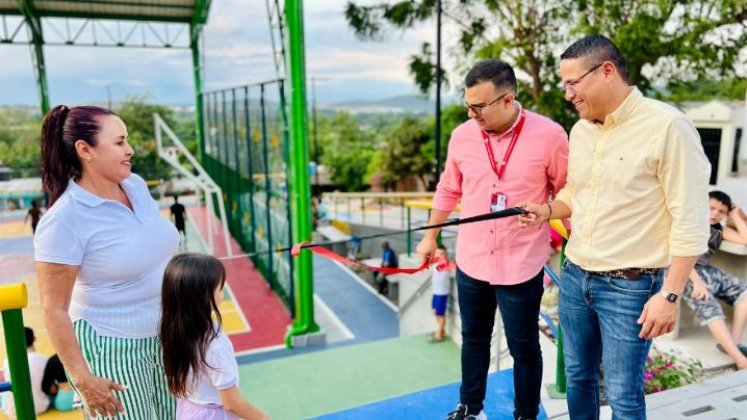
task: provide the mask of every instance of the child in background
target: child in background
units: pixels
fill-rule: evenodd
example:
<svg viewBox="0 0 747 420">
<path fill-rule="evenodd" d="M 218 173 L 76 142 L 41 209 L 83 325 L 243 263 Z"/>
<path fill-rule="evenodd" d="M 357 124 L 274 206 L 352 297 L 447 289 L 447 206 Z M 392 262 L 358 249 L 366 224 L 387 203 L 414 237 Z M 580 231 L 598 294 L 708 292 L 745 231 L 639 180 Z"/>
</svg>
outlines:
<svg viewBox="0 0 747 420">
<path fill-rule="evenodd" d="M 36 228 L 40 220 L 42 213 L 42 211 L 37 200 L 32 200 L 31 207 L 27 213 L 24 219 L 24 223 L 31 221 L 32 233 L 35 234 Z"/>
<path fill-rule="evenodd" d="M 432 308 L 437 321 L 438 329 L 429 339 L 430 342 L 440 342 L 445 340 L 445 329 L 446 321 L 445 316 L 450 290 L 450 285 L 449 281 L 450 277 L 448 254 L 446 249 L 442 244 L 438 244 L 435 253 L 435 258 L 439 265 L 432 266 L 432 288 L 433 292 L 432 303 Z"/>
<path fill-rule="evenodd" d="M 69 382 L 62 364 L 57 354 L 49 358 L 46 364 L 42 381 L 41 386 L 43 392 L 48 395 L 53 407 L 59 411 L 71 411 L 76 407 L 75 396 L 75 392 Z"/>
<path fill-rule="evenodd" d="M 747 285 L 744 280 L 730 274 L 714 266 L 710 259 L 719 248 L 723 240 L 747 245 L 747 225 L 739 213 L 739 207 L 734 205 L 728 195 L 720 191 L 710 191 L 709 196 L 711 233 L 708 243 L 708 251 L 698 258 L 684 290 L 683 297 L 686 304 L 691 307 L 701 321 L 701 325 L 706 325 L 718 342 L 717 347 L 732 358 L 739 370 L 747 369 L 747 346 L 741 342 L 747 321 Z M 723 311 L 717 298 L 734 307 L 734 316 L 731 328 L 727 326 Z M 733 227 L 721 225 L 725 218 Z"/>
<path fill-rule="evenodd" d="M 50 404 L 49 398 L 42 390 L 42 382 L 45 368 L 48 358 L 36 351 L 35 343 L 36 339 L 33 329 L 28 327 L 24 327 L 30 378 L 32 389 L 32 396 L 36 415 L 46 412 Z M 14 401 L 11 393 L 4 393 L 0 395 L 3 399 L 3 405 L 5 413 L 12 419 L 16 418 Z M 5 379 L 12 383 L 13 379 L 10 375 L 9 364 L 6 358 L 3 366 Z"/>
<path fill-rule="evenodd" d="M 250 420 L 268 418 L 264 413 L 242 398 L 238 389 L 238 369 L 232 344 L 222 329 L 222 319 L 218 307 L 223 298 L 223 289 L 225 282 L 225 270 L 220 261 L 211 256 L 191 253 L 176 255 L 166 267 L 162 289 L 162 317 L 159 329 L 159 335 L 163 348 L 165 372 L 169 391 L 178 399 L 176 416 L 177 420 L 232 420 L 240 418 Z"/>
</svg>

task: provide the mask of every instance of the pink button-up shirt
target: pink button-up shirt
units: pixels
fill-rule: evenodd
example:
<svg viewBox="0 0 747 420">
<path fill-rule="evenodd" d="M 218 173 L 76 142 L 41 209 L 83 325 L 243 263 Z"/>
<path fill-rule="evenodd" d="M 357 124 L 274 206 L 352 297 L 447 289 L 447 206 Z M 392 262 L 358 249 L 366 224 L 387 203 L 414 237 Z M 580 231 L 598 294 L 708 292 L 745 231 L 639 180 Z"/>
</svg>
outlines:
<svg viewBox="0 0 747 420">
<path fill-rule="evenodd" d="M 507 197 L 507 209 L 521 202 L 544 203 L 565 185 L 567 172 L 568 139 L 563 127 L 551 120 L 534 112 L 525 111 L 526 119 L 500 181 L 491 166 L 479 125 L 471 119 L 453 130 L 449 144 L 446 165 L 439 182 L 433 204 L 433 209 L 451 212 L 461 197 L 461 218 L 489 213 L 492 193 L 504 193 Z M 456 261 L 459 268 L 469 276 L 497 285 L 510 285 L 522 283 L 537 275 L 550 255 L 549 229 L 545 223 L 541 227 L 520 228 L 515 216 L 459 226 L 456 253 Z M 489 140 L 496 163 L 503 159 L 516 127 L 516 123 L 508 131 L 500 135 L 491 134 Z"/>
</svg>

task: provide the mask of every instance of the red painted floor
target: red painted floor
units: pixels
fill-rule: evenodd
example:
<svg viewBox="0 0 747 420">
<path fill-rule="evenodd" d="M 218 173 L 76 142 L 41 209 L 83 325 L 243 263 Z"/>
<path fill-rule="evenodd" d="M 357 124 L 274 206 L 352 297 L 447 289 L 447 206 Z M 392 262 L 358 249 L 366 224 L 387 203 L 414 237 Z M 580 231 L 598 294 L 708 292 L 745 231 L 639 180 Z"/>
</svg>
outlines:
<svg viewBox="0 0 747 420">
<path fill-rule="evenodd" d="M 251 327 L 252 331 L 230 335 L 236 352 L 240 352 L 283 344 L 286 331 L 292 320 L 289 312 L 285 306 L 272 290 L 248 257 L 223 260 L 227 273 L 227 280 L 236 301 L 243 312 Z M 207 225 L 208 215 L 205 207 L 188 207 L 189 215 L 202 234 L 206 238 L 208 234 Z M 215 255 L 219 257 L 227 255 L 223 231 L 220 227 L 219 220 L 211 215 L 209 219 L 213 222 Z M 238 243 L 232 237 L 230 243 L 234 255 L 243 253 Z"/>
</svg>

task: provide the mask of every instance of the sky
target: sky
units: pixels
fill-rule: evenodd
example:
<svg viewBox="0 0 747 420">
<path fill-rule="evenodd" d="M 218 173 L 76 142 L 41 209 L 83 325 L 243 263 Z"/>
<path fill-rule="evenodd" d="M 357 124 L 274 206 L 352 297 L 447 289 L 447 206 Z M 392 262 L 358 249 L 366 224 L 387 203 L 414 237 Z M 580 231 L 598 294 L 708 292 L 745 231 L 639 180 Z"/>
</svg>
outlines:
<svg viewBox="0 0 747 420">
<path fill-rule="evenodd" d="M 406 31 L 393 31 L 381 42 L 358 40 L 345 21 L 343 13 L 346 0 L 305 0 L 304 5 L 307 78 L 316 77 L 316 95 L 319 103 L 332 103 L 356 100 L 372 100 L 417 93 L 407 70 L 408 57 L 418 51 L 423 40 L 435 44 L 435 24 L 424 24 Z M 129 95 L 149 95 L 154 103 L 190 105 L 195 101 L 190 50 L 186 49 L 160 49 L 64 46 L 48 45 L 44 49 L 51 104 L 106 103 L 108 91 L 112 101 L 116 102 Z M 204 40 L 204 89 L 210 90 L 235 86 L 275 78 L 265 0 L 213 0 Z M 0 105 L 35 105 L 39 102 L 29 46 L 0 44 Z M 44 27 L 46 40 L 61 39 L 56 33 L 64 33 L 67 25 L 71 25 L 73 34 L 84 22 L 58 20 Z M 186 33 L 177 34 L 173 28 L 170 33 L 178 43 L 186 44 Z M 6 26 L 12 31 L 15 21 L 8 17 Z M 109 29 L 113 32 L 118 29 L 110 24 Z"/>
</svg>

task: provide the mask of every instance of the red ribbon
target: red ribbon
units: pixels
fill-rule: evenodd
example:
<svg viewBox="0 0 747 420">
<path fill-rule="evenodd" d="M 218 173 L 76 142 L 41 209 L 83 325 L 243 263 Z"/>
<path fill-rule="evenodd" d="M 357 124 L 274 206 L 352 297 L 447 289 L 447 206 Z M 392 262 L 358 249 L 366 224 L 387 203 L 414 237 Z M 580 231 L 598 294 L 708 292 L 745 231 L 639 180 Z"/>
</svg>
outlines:
<svg viewBox="0 0 747 420">
<path fill-rule="evenodd" d="M 433 263 L 435 263 L 437 271 L 443 271 L 449 268 L 449 263 L 446 259 L 440 258 L 433 259 L 432 261 L 426 261 L 417 268 L 403 268 L 379 267 L 366 265 L 349 259 L 337 254 L 330 250 L 321 246 L 317 245 L 308 246 L 308 241 L 293 245 L 291 252 L 291 256 L 299 256 L 301 249 L 307 249 L 316 254 L 326 258 L 359 268 L 382 273 L 387 275 L 396 274 L 413 274 L 428 268 Z"/>
</svg>

